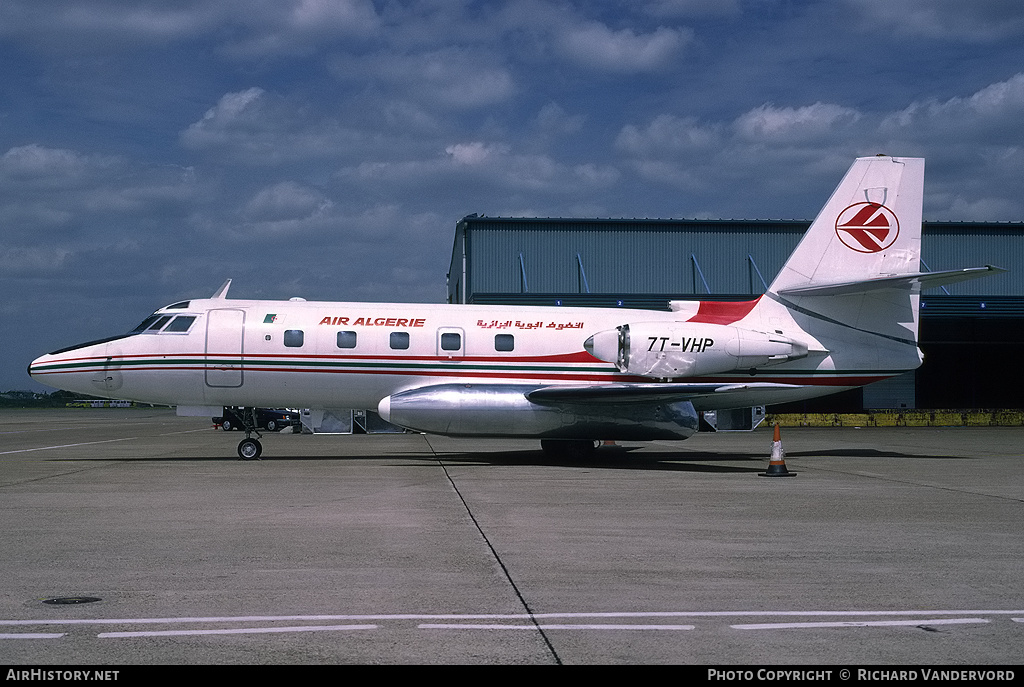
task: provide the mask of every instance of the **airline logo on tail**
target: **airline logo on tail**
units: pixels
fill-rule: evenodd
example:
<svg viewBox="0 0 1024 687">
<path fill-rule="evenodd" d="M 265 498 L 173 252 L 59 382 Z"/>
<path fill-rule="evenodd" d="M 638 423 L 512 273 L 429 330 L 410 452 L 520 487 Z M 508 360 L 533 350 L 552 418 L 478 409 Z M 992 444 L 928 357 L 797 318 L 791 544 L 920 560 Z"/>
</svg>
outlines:
<svg viewBox="0 0 1024 687">
<path fill-rule="evenodd" d="M 884 250 L 894 243 L 899 233 L 899 223 L 895 214 L 888 208 L 881 204 L 870 202 L 861 202 L 847 207 L 839 215 L 836 222 L 836 233 L 843 244 L 855 251 L 863 253 L 874 253 Z"/>
</svg>

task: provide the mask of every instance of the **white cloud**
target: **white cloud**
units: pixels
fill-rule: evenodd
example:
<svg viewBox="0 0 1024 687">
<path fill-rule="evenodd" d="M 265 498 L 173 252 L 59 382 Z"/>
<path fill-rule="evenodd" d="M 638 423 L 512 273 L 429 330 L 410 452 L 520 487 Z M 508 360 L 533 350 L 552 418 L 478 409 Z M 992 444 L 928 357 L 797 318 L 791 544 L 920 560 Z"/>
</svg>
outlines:
<svg viewBox="0 0 1024 687">
<path fill-rule="evenodd" d="M 136 49 L 153 43 L 185 39 L 212 29 L 224 17 L 223 4 L 216 0 L 183 2 L 163 6 L 159 3 L 127 3 L 116 0 L 79 0 L 69 3 L 39 2 L 35 0 L 6 0 L 0 6 L 0 35 L 11 35 L 24 43 L 62 52 Z"/>
<path fill-rule="evenodd" d="M 967 3 L 962 0 L 845 0 L 845 4 L 860 17 L 863 29 L 877 34 L 879 30 L 891 30 L 902 36 L 918 35 L 933 38 L 956 39 L 985 42 L 1015 36 L 1024 36 L 1024 5 L 1014 0 L 975 0 Z"/>
<path fill-rule="evenodd" d="M 361 132 L 344 126 L 338 120 L 320 116 L 301 103 L 297 104 L 253 86 L 241 91 L 227 93 L 197 121 L 187 127 L 180 135 L 181 144 L 188 150 L 216 153 L 218 161 L 264 166 L 271 166 L 302 161 L 309 165 L 316 161 L 334 157 L 359 154 L 367 139 Z"/>
<path fill-rule="evenodd" d="M 466 110 L 489 106 L 508 101 L 516 94 L 517 88 L 511 71 L 488 52 L 467 48 L 450 47 L 432 51 L 417 53 L 379 52 L 361 56 L 340 56 L 333 62 L 333 71 L 340 79 L 371 84 L 378 89 L 384 89 L 388 97 L 411 100 L 444 110 Z"/>
<path fill-rule="evenodd" d="M 623 73 L 648 72 L 665 68 L 692 38 L 692 33 L 688 30 L 659 27 L 651 33 L 638 34 L 630 27 L 615 31 L 596 21 L 565 30 L 558 38 L 558 48 L 565 57 L 579 64 L 603 71 Z"/>
<path fill-rule="evenodd" d="M 481 142 L 455 144 L 447 147 L 445 151 L 457 165 L 479 165 L 495 155 L 506 155 L 509 151 L 508 146 L 497 144 L 488 145 Z"/>
<path fill-rule="evenodd" d="M 651 0 L 644 3 L 643 11 L 650 15 L 663 18 L 676 17 L 737 16 L 741 14 L 742 10 L 738 0 Z"/>
<path fill-rule="evenodd" d="M 587 117 L 581 114 L 571 115 L 555 102 L 550 102 L 542 107 L 533 120 L 532 124 L 537 133 L 546 139 L 555 139 L 580 132 Z"/>
<path fill-rule="evenodd" d="M 40 274 L 52 275 L 66 268 L 69 258 L 73 257 L 73 252 L 67 248 L 58 246 L 37 246 L 33 247 L 0 247 L 0 270 L 7 275 L 27 275 L 36 276 Z"/>
<path fill-rule="evenodd" d="M 111 156 L 86 155 L 66 149 L 52 148 L 33 143 L 28 145 L 10 148 L 0 159 L 0 179 L 6 179 L 8 183 L 17 183 L 30 184 L 34 186 L 65 187 L 86 183 L 97 170 L 108 169 L 117 162 Z"/>
<path fill-rule="evenodd" d="M 823 179 L 837 178 L 853 157 L 883 152 L 898 155 L 920 155 L 929 159 L 925 213 L 933 219 L 1010 220 L 1024 216 L 1024 201 L 1019 198 L 1019 179 L 1024 177 L 1024 144 L 1020 137 L 1020 122 L 1024 117 L 1024 72 L 964 96 L 914 102 L 897 111 L 873 112 L 822 101 L 808 106 L 761 105 L 730 120 L 707 121 L 671 114 L 658 114 L 646 124 L 624 124 L 616 140 L 616 149 L 639 178 L 655 186 L 676 188 L 697 195 L 719 196 L 741 178 L 751 196 L 796 200 L 821 186 L 819 193 L 827 193 Z M 748 217 L 806 216 L 810 212 L 787 209 L 781 203 L 776 210 L 750 208 Z M 746 194 L 729 199 L 734 208 L 740 207 Z M 736 216 L 738 209 L 722 214 Z"/>
<path fill-rule="evenodd" d="M 669 114 L 657 115 L 646 127 L 628 124 L 623 127 L 616 139 L 615 145 L 618 150 L 630 156 L 662 155 L 715 148 L 721 145 L 722 135 L 722 126 L 702 124 L 692 117 L 681 117 Z"/>
<path fill-rule="evenodd" d="M 360 187 L 379 189 L 388 186 L 394 194 L 407 187 L 436 188 L 435 197 L 456 195 L 461 205 L 472 199 L 475 208 L 480 201 L 475 198 L 506 200 L 508 194 L 524 192 L 540 194 L 548 197 L 581 194 L 612 186 L 619 178 L 619 171 L 613 166 L 595 163 L 567 164 L 547 154 L 513 152 L 508 143 L 472 141 L 448 145 L 443 155 L 427 159 L 390 162 L 365 162 L 342 171 L 339 177 Z"/>
<path fill-rule="evenodd" d="M 293 56 L 307 54 L 319 47 L 337 41 L 359 44 L 364 44 L 378 37 L 381 23 L 371 0 L 242 0 L 230 4 L 225 24 L 242 29 L 224 46 L 228 55 L 245 60 L 267 56 Z"/>
<path fill-rule="evenodd" d="M 185 42 L 209 36 L 220 45 L 224 53 L 236 58 L 246 59 L 307 54 L 319 46 L 337 40 L 363 43 L 377 36 L 381 25 L 371 0 L 194 0 L 130 2 L 119 0 L 76 0 L 72 2 L 41 2 L 37 0 L 5 0 L 0 5 L 0 35 L 13 36 L 24 44 L 50 51 L 103 53 L 146 50 L 157 43 Z"/>
<path fill-rule="evenodd" d="M 265 91 L 257 86 L 241 91 L 224 94 L 215 106 L 208 109 L 200 120 L 190 125 L 181 135 L 181 140 L 187 148 L 199 149 L 224 145 L 239 137 L 265 128 L 270 124 L 265 118 L 259 102 L 264 96 Z"/>
<path fill-rule="evenodd" d="M 861 118 L 861 114 L 854 109 L 832 104 L 819 102 L 809 106 L 799 107 L 776 107 L 770 104 L 766 104 L 745 113 L 734 122 L 735 129 L 742 136 L 751 140 L 805 140 L 828 134 L 838 127 L 847 126 L 856 122 Z"/>
<path fill-rule="evenodd" d="M 374 31 L 378 27 L 379 21 L 372 3 L 367 0 L 298 0 L 293 5 L 288 15 L 290 22 L 294 27 L 306 30 L 328 32 L 342 32 L 349 33 Z"/>
<path fill-rule="evenodd" d="M 882 125 L 889 129 L 899 129 L 915 126 L 963 128 L 962 134 L 967 135 L 982 128 L 987 131 L 992 125 L 1004 125 L 1018 127 L 1024 112 L 1024 73 L 1020 73 L 1005 81 L 992 84 L 967 97 L 954 97 L 944 101 L 932 100 L 912 103 L 902 110 L 886 117 Z"/>
<path fill-rule="evenodd" d="M 247 202 L 242 213 L 247 220 L 264 222 L 271 221 L 305 219 L 325 213 L 333 207 L 334 203 L 319 192 L 292 181 L 284 181 L 262 189 Z"/>
</svg>

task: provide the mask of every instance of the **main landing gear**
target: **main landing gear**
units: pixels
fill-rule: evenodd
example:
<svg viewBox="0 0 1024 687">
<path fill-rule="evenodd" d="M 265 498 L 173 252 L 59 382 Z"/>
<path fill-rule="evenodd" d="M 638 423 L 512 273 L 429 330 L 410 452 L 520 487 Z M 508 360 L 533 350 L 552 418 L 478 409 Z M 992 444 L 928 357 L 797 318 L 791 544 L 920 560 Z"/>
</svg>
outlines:
<svg viewBox="0 0 1024 687">
<path fill-rule="evenodd" d="M 245 432 L 245 438 L 240 441 L 237 448 L 237 452 L 240 460 L 259 460 L 262 453 L 262 445 L 260 441 L 261 435 L 258 430 L 256 408 L 252 407 L 242 408 L 238 416 L 242 424 L 242 428 Z M 251 437 L 253 433 L 257 436 L 255 438 Z"/>
<path fill-rule="evenodd" d="M 574 460 L 583 460 L 592 456 L 601 442 L 596 440 L 570 440 L 546 439 L 541 441 L 541 447 L 545 454 L 552 458 Z"/>
</svg>

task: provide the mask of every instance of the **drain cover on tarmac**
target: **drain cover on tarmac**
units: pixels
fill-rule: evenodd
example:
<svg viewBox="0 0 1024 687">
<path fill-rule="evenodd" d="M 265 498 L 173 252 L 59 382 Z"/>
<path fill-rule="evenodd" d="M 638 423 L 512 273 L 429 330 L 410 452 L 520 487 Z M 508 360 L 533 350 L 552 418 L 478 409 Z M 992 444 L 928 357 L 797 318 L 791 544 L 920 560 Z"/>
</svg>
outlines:
<svg viewBox="0 0 1024 687">
<path fill-rule="evenodd" d="M 97 597 L 81 596 L 73 596 L 71 597 L 58 597 L 43 600 L 43 603 L 54 605 L 64 605 L 89 603 L 101 601 L 101 599 Z"/>
</svg>

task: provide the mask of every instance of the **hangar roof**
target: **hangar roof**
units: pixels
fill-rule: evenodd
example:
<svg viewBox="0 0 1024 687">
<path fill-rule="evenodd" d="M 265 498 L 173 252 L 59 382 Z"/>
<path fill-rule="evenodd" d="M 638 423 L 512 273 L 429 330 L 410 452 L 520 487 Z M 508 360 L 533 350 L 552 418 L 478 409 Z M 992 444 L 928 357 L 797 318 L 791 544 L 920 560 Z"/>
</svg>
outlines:
<svg viewBox="0 0 1024 687">
<path fill-rule="evenodd" d="M 624 298 L 632 307 L 659 307 L 669 298 L 741 298 L 762 293 L 809 226 L 809 220 L 637 219 L 483 217 L 471 215 L 457 223 L 448 278 L 449 302 L 554 302 L 614 306 Z M 981 297 L 1024 303 L 1024 222 L 927 222 L 923 223 L 922 260 L 925 271 L 993 264 L 1011 270 L 1007 274 L 950 285 L 945 291 L 926 292 L 930 296 L 971 298 L 958 304 L 957 309 L 977 307 Z"/>
</svg>

